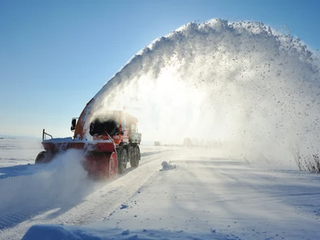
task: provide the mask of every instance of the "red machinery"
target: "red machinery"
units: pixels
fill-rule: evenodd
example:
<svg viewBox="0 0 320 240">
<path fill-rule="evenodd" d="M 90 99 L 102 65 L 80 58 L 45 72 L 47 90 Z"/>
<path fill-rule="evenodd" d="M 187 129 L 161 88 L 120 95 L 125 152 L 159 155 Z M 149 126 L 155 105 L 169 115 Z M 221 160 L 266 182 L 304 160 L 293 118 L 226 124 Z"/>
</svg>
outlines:
<svg viewBox="0 0 320 240">
<path fill-rule="evenodd" d="M 90 130 L 85 128 L 89 115 L 91 116 L 90 111 L 94 98 L 86 106 L 79 118 L 72 118 L 71 129 L 74 133 L 74 138 L 54 138 L 43 130 L 42 143 L 44 147 L 45 151 L 40 152 L 36 158 L 35 163 L 46 163 L 51 161 L 57 153 L 60 153 L 69 149 L 79 149 L 83 151 L 83 168 L 87 170 L 89 175 L 95 178 L 115 178 L 117 173 L 124 174 L 128 161 L 132 167 L 138 167 L 140 159 L 140 152 L 139 145 L 141 141 L 141 134 L 137 132 L 137 124 L 138 120 L 134 117 L 122 111 L 106 111 L 101 115 L 94 117 L 89 126 Z M 45 138 L 50 137 L 50 139 Z"/>
</svg>

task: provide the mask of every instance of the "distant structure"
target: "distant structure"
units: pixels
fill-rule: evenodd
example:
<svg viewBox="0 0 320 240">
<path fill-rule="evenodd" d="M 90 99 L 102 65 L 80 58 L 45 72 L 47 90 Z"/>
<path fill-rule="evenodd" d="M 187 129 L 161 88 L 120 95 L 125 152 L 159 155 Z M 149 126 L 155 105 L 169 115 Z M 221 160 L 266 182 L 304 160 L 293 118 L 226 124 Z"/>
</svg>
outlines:
<svg viewBox="0 0 320 240">
<path fill-rule="evenodd" d="M 183 142 L 183 146 L 188 147 L 192 147 L 193 146 L 192 141 L 190 138 L 185 138 Z"/>
<path fill-rule="evenodd" d="M 155 141 L 154 144 L 154 146 L 161 146 L 161 142 L 159 141 Z"/>
</svg>

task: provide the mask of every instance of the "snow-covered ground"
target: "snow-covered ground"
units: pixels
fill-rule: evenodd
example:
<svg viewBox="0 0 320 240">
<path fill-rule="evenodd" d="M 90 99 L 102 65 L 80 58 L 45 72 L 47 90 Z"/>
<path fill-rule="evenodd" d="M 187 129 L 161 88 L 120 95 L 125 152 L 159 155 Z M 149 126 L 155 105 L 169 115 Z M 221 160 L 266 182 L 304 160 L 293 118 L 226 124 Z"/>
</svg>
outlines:
<svg viewBox="0 0 320 240">
<path fill-rule="evenodd" d="M 128 168 L 126 173 L 111 182 L 95 182 L 86 178 L 86 174 L 80 165 L 81 154 L 77 151 L 68 151 L 47 165 L 33 165 L 33 159 L 41 148 L 38 140 L 0 139 L 0 239 L 84 239 L 88 240 L 105 239 L 318 239 L 320 222 L 320 175 L 290 170 L 280 169 L 274 165 L 264 166 L 226 157 L 217 149 L 190 149 L 182 148 L 142 146 L 142 159 L 137 169 Z"/>
</svg>

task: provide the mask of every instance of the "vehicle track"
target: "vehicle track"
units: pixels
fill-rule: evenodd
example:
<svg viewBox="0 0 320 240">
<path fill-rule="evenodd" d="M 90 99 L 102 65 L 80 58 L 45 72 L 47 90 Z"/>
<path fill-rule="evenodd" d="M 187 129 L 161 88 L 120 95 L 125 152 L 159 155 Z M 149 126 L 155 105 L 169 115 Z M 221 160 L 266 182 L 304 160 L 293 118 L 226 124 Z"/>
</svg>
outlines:
<svg viewBox="0 0 320 240">
<path fill-rule="evenodd" d="M 138 168 L 128 168 L 126 173 L 121 175 L 116 179 L 110 182 L 95 182 L 88 179 L 78 179 L 80 184 L 75 184 L 66 189 L 64 179 L 56 180 L 54 174 L 47 173 L 38 173 L 33 175 L 19 176 L 0 180 L 0 193 L 6 192 L 8 194 L 0 194 L 0 200 L 1 204 L 0 209 L 0 239 L 20 239 L 31 226 L 38 224 L 60 224 L 83 225 L 102 220 L 112 214 L 119 206 L 133 195 L 138 193 L 138 189 L 156 172 L 161 168 L 161 162 L 166 161 L 171 157 L 174 151 L 166 151 L 153 154 L 142 154 L 142 159 Z M 23 189 L 29 189 L 27 192 Z"/>
</svg>

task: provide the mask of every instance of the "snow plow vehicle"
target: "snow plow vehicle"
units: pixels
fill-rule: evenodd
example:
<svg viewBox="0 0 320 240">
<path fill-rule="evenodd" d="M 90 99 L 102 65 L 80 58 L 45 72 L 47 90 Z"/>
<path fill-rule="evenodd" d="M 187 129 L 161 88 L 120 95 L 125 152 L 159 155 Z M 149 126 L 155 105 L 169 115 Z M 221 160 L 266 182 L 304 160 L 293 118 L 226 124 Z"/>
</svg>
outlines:
<svg viewBox="0 0 320 240">
<path fill-rule="evenodd" d="M 93 98 L 87 105 L 81 114 L 79 118 L 73 118 L 71 122 L 71 130 L 75 132 L 73 138 L 54 138 L 43 129 L 42 138 L 42 144 L 45 150 L 39 153 L 35 160 L 35 164 L 51 162 L 56 154 L 63 152 L 69 149 L 79 149 L 83 151 L 83 155 L 82 164 L 88 175 L 96 179 L 112 179 L 116 177 L 117 173 L 121 174 L 125 172 L 128 164 L 130 162 L 131 167 L 138 167 L 140 159 L 140 150 L 139 145 L 141 141 L 141 134 L 137 130 L 138 119 L 123 111 L 106 111 L 99 115 L 94 117 L 90 123 L 89 128 L 85 128 L 85 122 L 90 114 L 90 108 Z"/>
</svg>

